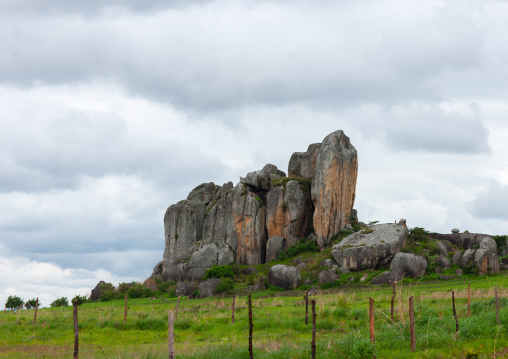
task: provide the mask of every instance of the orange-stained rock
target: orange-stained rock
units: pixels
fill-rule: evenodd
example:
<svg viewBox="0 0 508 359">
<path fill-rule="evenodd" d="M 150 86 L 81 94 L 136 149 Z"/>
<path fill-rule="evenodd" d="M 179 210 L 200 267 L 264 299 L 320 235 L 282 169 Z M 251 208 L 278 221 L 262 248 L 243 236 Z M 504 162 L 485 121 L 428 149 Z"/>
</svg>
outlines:
<svg viewBox="0 0 508 359">
<path fill-rule="evenodd" d="M 267 216 L 266 225 L 268 234 L 268 238 L 278 236 L 286 238 L 287 248 L 299 242 L 299 239 L 305 237 L 308 227 L 312 224 L 313 204 L 310 197 L 310 189 L 307 184 L 302 184 L 295 180 L 289 180 L 286 185 L 280 185 L 272 188 L 269 193 L 267 199 Z"/>
<path fill-rule="evenodd" d="M 235 230 L 237 242 L 236 244 L 235 261 L 240 264 L 254 265 L 263 263 L 265 258 L 266 244 L 267 239 L 266 234 L 266 207 L 262 201 L 256 198 L 256 194 L 247 190 L 244 184 L 240 183 L 234 188 L 232 208 L 231 213 Z"/>
<path fill-rule="evenodd" d="M 340 130 L 327 136 L 320 146 L 315 165 L 311 189 L 311 195 L 315 209 L 313 219 L 313 224 L 319 247 L 330 246 L 330 238 L 339 232 L 343 226 L 349 223 L 349 218 L 354 204 L 358 171 L 357 150 L 351 145 L 350 139 Z"/>
</svg>

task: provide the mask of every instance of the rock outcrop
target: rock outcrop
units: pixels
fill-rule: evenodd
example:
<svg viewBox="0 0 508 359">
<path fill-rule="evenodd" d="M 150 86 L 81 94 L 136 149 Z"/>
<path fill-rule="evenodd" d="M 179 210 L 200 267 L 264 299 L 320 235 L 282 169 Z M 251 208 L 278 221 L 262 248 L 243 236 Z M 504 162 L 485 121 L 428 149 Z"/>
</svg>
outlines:
<svg viewBox="0 0 508 359">
<path fill-rule="evenodd" d="M 220 186 L 210 183 L 205 183 L 193 189 L 185 199 L 169 207 L 164 217 L 165 243 L 162 278 L 180 281 L 201 279 L 207 269 L 214 265 L 227 264 L 234 261 L 240 264 L 255 265 L 272 259 L 273 255 L 267 253 L 267 239 L 277 236 L 286 239 L 286 248 L 298 243 L 301 238 L 314 238 L 322 248 L 330 244 L 330 238 L 339 232 L 350 220 L 355 196 L 357 172 L 357 154 L 348 137 L 341 131 L 336 131 L 326 137 L 322 143 L 311 145 L 306 153 L 294 153 L 289 164 L 289 177 L 272 164 L 265 165 L 261 170 L 250 172 L 235 186 L 230 182 Z"/>
<path fill-rule="evenodd" d="M 405 276 L 409 276 L 413 278 L 417 278 L 423 276 L 427 268 L 427 262 L 425 258 L 421 256 L 410 253 L 406 253 L 398 252 L 394 257 L 390 264 L 390 270 L 398 272 Z"/>
<path fill-rule="evenodd" d="M 268 284 L 272 285 L 286 289 L 296 289 L 300 285 L 301 281 L 301 277 L 299 272 L 296 267 L 279 264 L 271 267 L 268 273 Z"/>
<path fill-rule="evenodd" d="M 340 243 L 333 246 L 332 254 L 335 260 L 340 267 L 347 268 L 351 270 L 362 270 L 372 268 L 377 268 L 388 264 L 391 260 L 406 244 L 408 232 L 407 228 L 401 224 L 390 223 L 373 225 L 361 231 L 354 233 L 343 239 Z"/>
</svg>

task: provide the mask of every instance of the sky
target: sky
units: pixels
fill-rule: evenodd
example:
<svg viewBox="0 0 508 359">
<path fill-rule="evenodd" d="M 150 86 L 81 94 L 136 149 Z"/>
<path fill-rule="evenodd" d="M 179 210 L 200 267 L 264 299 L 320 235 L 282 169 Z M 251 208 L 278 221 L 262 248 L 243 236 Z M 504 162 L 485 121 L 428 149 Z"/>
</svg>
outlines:
<svg viewBox="0 0 508 359">
<path fill-rule="evenodd" d="M 331 132 L 342 129 L 358 151 L 359 170 L 355 205 L 361 221 L 391 222 L 405 217 L 409 226 L 448 234 L 452 228 L 490 234 L 508 234 L 508 45 L 508 0 L 448 1 L 331 0 L 137 1 L 1 0 L 0 13 L 0 309 L 10 294 L 27 299 L 38 297 L 44 307 L 57 298 L 88 294 L 100 280 L 116 283 L 146 280 L 162 257 L 164 246 L 163 217 L 167 207 L 185 198 L 192 188 L 207 181 L 221 185 L 271 163 L 285 172 L 292 152 L 305 152 L 309 144 L 320 142 Z"/>
</svg>

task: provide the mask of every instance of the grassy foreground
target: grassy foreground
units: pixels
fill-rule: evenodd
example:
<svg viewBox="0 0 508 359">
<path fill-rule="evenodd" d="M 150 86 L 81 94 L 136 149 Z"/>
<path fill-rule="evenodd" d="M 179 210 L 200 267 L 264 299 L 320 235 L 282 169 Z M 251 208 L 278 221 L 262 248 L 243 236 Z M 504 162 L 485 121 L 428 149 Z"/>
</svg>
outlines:
<svg viewBox="0 0 508 359">
<path fill-rule="evenodd" d="M 479 358 L 508 357 L 508 280 L 506 273 L 485 277 L 463 277 L 444 282 L 409 283 L 398 287 L 395 304 L 395 323 L 390 320 L 390 305 L 393 289 L 389 287 L 351 286 L 345 285 L 321 292 L 309 298 L 316 300 L 317 324 L 317 358 L 372 358 L 373 354 L 380 358 Z M 119 300 L 102 303 L 85 303 L 79 307 L 80 358 L 167 358 L 167 314 L 169 309 L 174 309 L 178 299 L 160 295 L 154 299 L 130 299 L 128 303 L 128 318 L 124 326 L 124 300 Z M 231 311 L 232 297 L 215 297 L 203 299 L 181 298 L 175 328 L 175 349 L 178 358 L 248 358 L 248 319 L 247 296 L 236 297 L 235 323 L 231 324 Z M 305 326 L 305 308 L 302 291 L 280 292 L 261 291 L 253 293 L 254 358 L 310 358 L 312 325 Z M 59 358 L 72 357 L 74 335 L 72 307 L 39 309 L 37 323 L 33 324 L 34 310 L 24 310 L 17 313 L 0 313 L 0 357 L 30 357 Z M 408 296 L 414 296 L 416 323 L 416 352 L 410 352 L 408 309 Z M 368 297 L 375 299 L 375 318 L 376 342 L 371 344 L 369 334 Z M 455 293 L 460 330 L 456 335 L 451 300 L 452 289 Z M 499 313 L 500 325 L 497 325 L 494 297 L 494 286 L 498 287 L 501 308 Z M 467 316 L 467 284 L 471 285 L 471 315 Z"/>
</svg>

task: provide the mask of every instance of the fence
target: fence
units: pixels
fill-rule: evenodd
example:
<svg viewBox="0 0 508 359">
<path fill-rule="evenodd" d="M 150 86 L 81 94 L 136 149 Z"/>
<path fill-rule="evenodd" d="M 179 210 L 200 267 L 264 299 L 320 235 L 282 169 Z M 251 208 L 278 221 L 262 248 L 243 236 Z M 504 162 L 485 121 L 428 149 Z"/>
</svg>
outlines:
<svg viewBox="0 0 508 359">
<path fill-rule="evenodd" d="M 319 346 L 316 342 L 316 336 L 318 333 L 322 334 L 328 331 L 332 333 L 337 333 L 335 329 L 316 329 L 317 314 L 316 313 L 316 301 L 311 299 L 310 303 L 312 312 L 312 329 L 301 331 L 293 331 L 285 333 L 277 333 L 256 336 L 254 331 L 253 318 L 253 307 L 251 295 L 248 295 L 248 303 L 249 331 L 248 336 L 235 338 L 238 340 L 248 340 L 248 344 L 249 356 L 244 358 L 254 359 L 268 356 L 269 354 L 260 354 L 254 355 L 253 343 L 256 338 L 267 337 L 281 337 L 286 335 L 290 336 L 296 333 L 309 333 L 308 344 L 297 347 L 289 350 L 308 350 L 311 358 L 315 358 Z M 175 356 L 175 337 L 174 324 L 178 316 L 178 309 L 180 301 L 180 296 L 177 301 L 175 309 L 168 311 L 168 358 L 173 359 Z M 74 358 L 78 358 L 79 353 L 89 353 L 94 350 L 79 350 L 79 336 L 78 307 L 77 303 L 73 303 L 74 347 L 72 352 L 66 351 L 59 353 L 63 355 L 72 353 Z M 408 298 L 408 308 L 410 339 L 408 346 L 412 351 L 416 351 L 415 311 L 413 295 Z M 374 345 L 376 341 L 375 302 L 373 298 L 368 298 L 369 323 L 370 341 Z M 455 291 L 451 291 L 451 309 L 455 322 L 457 334 L 459 331 L 459 324 L 455 302 Z M 500 325 L 499 314 L 500 304 L 497 285 L 494 289 L 495 308 L 497 324 Z M 302 300 L 305 307 L 305 314 L 302 313 L 302 319 L 308 327 L 309 297 L 307 293 Z M 396 285 L 394 285 L 391 300 L 391 322 L 394 323 L 394 308 L 397 290 Z M 235 309 L 242 308 L 235 305 L 236 297 L 233 297 L 231 309 L 231 323 L 235 322 Z M 213 339 L 207 340 L 185 341 L 185 343 L 219 342 L 230 340 L 229 339 Z M 467 294 L 467 315 L 470 316 L 471 296 L 470 284 L 468 285 Z M 143 345 L 129 346 L 123 348 L 135 348 L 160 347 L 164 344 L 147 344 Z M 126 295 L 125 300 L 124 319 L 124 327 L 128 316 L 128 301 Z M 36 324 L 38 304 L 35 309 L 34 320 L 34 324 Z M 27 355 L 13 355 L 9 357 L 21 357 Z M 100 351 L 109 350 L 107 349 L 101 349 Z M 206 310 L 202 310 L 199 312 L 206 312 Z"/>
</svg>

